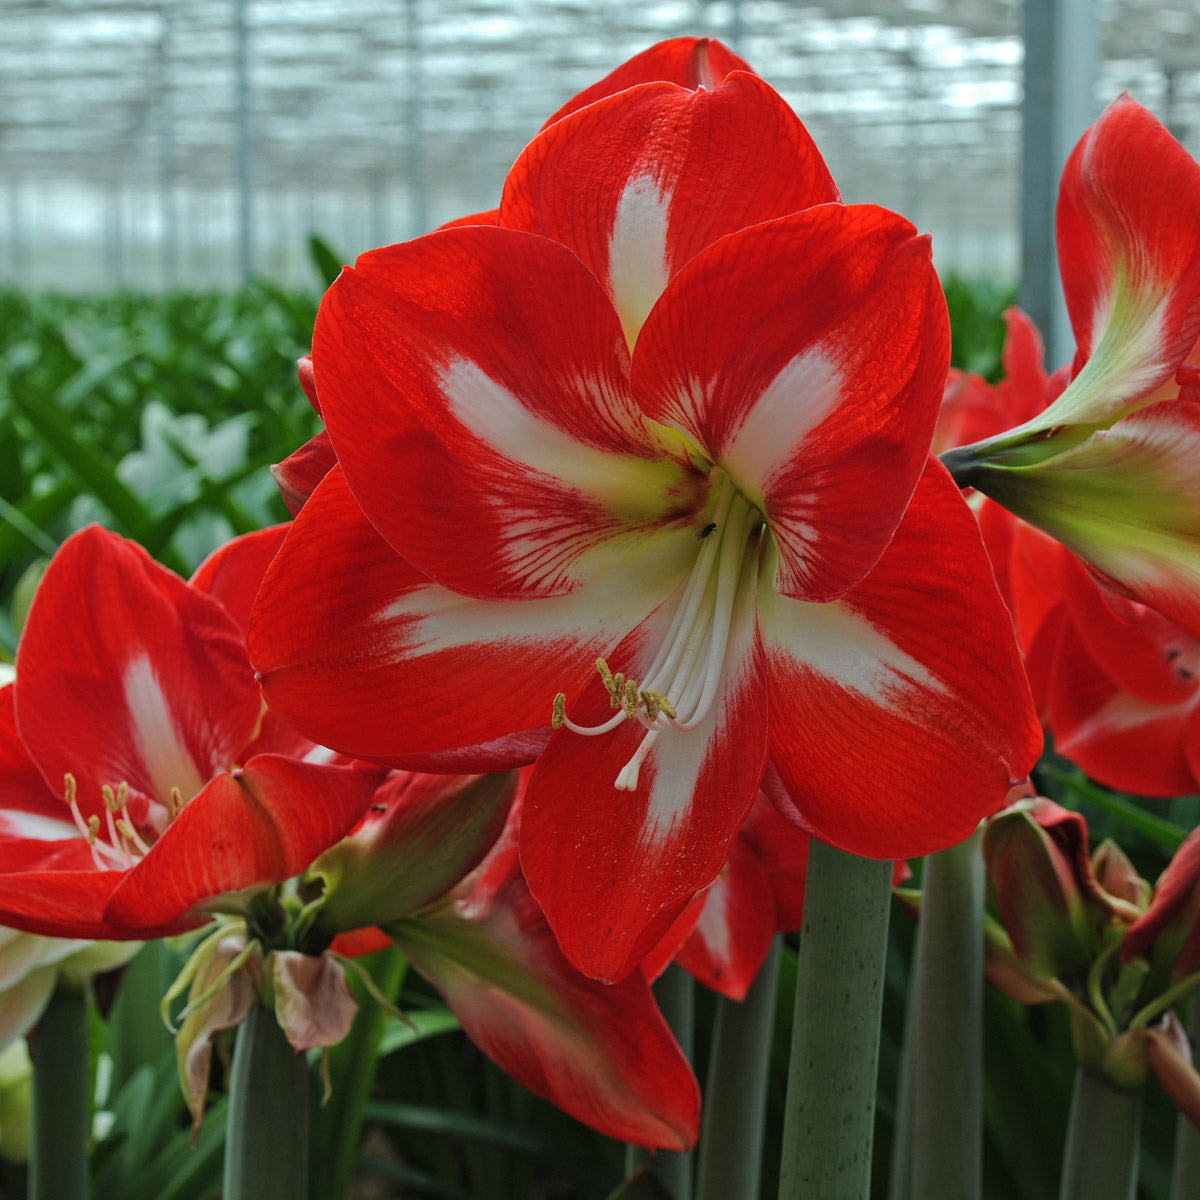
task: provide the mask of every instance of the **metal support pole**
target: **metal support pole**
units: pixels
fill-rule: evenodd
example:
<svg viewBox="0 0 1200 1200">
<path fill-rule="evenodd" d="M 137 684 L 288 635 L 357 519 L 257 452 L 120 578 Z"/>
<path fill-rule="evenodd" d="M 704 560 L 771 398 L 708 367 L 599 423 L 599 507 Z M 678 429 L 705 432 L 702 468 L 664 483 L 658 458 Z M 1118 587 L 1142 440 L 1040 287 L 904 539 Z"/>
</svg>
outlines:
<svg viewBox="0 0 1200 1200">
<path fill-rule="evenodd" d="M 1048 365 L 1053 368 L 1070 361 L 1075 350 L 1058 276 L 1054 216 L 1059 178 L 1071 148 L 1097 115 L 1095 88 L 1098 55 L 1094 0 L 1025 0 L 1022 18 L 1024 49 L 1022 116 L 1021 257 L 1020 302 L 1041 331 L 1046 344 Z"/>
<path fill-rule="evenodd" d="M 233 0 L 235 49 L 236 120 L 237 124 L 236 160 L 238 207 L 238 235 L 240 276 L 243 282 L 248 282 L 253 273 L 253 134 L 251 124 L 251 105 L 247 16 L 247 0 Z"/>
<path fill-rule="evenodd" d="M 424 147 L 421 26 L 419 0 L 406 0 L 405 11 L 409 67 L 406 100 L 406 112 L 408 131 L 408 186 L 410 198 L 410 236 L 418 236 L 428 231 L 428 210 Z"/>
</svg>

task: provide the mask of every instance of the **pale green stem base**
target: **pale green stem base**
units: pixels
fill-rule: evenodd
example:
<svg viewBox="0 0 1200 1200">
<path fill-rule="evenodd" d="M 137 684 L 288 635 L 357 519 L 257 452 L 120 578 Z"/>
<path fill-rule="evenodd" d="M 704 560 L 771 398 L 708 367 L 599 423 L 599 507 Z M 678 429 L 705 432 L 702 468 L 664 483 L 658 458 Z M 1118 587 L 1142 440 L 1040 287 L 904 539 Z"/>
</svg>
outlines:
<svg viewBox="0 0 1200 1200">
<path fill-rule="evenodd" d="M 763 965 L 742 1003 L 719 998 L 706 1088 L 698 1170 L 697 1200 L 727 1200 L 731 1197 L 744 1197 L 751 1200 L 759 1194 L 762 1152 L 766 1120 L 766 1098 L 781 943 L 777 935 Z"/>
<path fill-rule="evenodd" d="M 1118 1088 L 1097 1072 L 1081 1066 L 1077 1070 L 1059 1196 L 1059 1200 L 1136 1200 L 1142 1092 Z"/>
<path fill-rule="evenodd" d="M 1191 1200 L 1200 1195 L 1200 1131 L 1181 1113 L 1177 1118 L 1171 1190 L 1171 1200 Z M 1194 1053 L 1200 1042 L 1200 997 L 1193 997 L 1187 1008 L 1187 1031 Z"/>
<path fill-rule="evenodd" d="M 863 1200 L 869 1194 L 879 1053 L 880 1025 L 893 863 L 859 858 L 813 840 L 810 847 L 803 928 L 799 952 L 795 1013 L 785 1117 L 779 1200 Z"/>
<path fill-rule="evenodd" d="M 694 984 L 689 974 L 673 962 L 653 985 L 654 995 L 667 1022 L 688 1061 L 694 1060 Z M 689 1153 L 662 1150 L 651 1151 L 630 1144 L 626 1154 L 626 1175 L 630 1175 L 639 1165 L 648 1165 L 658 1179 L 670 1192 L 674 1200 L 691 1200 L 692 1190 L 693 1156 Z"/>
<path fill-rule="evenodd" d="M 297 1200 L 308 1195 L 308 1123 L 309 1083 L 306 1057 L 292 1050 L 272 1011 L 256 1005 L 237 1033 L 229 1094 L 223 1200 Z"/>
<path fill-rule="evenodd" d="M 983 946 L 984 863 L 979 831 L 964 842 L 925 859 L 914 981 L 909 1003 L 915 1007 L 911 1066 L 912 1196 L 928 1200 L 978 1200 L 982 1187 L 982 1018 L 984 977 Z"/>
<path fill-rule="evenodd" d="M 34 1050 L 32 1140 L 29 1182 L 29 1200 L 86 1200 L 89 1194 L 88 1149 L 90 1132 L 89 997 L 81 990 L 63 987 L 56 988 L 37 1028 Z"/>
</svg>

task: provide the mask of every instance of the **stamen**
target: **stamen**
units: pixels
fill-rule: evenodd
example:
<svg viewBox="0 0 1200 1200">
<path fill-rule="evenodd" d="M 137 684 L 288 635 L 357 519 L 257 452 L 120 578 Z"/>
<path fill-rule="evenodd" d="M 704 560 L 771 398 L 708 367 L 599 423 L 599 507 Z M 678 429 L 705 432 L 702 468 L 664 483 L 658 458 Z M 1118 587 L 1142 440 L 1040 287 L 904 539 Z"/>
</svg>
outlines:
<svg viewBox="0 0 1200 1200">
<path fill-rule="evenodd" d="M 89 844 L 95 844 L 100 825 L 99 817 L 93 814 L 88 819 L 86 829 L 86 833 Z"/>
<path fill-rule="evenodd" d="M 185 806 L 185 801 L 181 791 L 178 786 L 172 786 L 169 793 L 170 811 L 170 816 L 172 820 L 182 811 Z"/>
<path fill-rule="evenodd" d="M 593 737 L 611 731 L 627 719 L 637 719 L 647 731 L 614 783 L 619 790 L 636 790 L 642 765 L 664 730 L 688 731 L 698 728 L 708 717 L 719 694 L 735 610 L 763 521 L 757 510 L 737 492 L 729 478 L 723 480 L 693 566 L 661 643 L 640 684 L 621 673 L 614 673 L 602 657 L 595 663 L 616 715 L 593 727 L 576 725 L 566 714 L 566 693 L 560 693 L 554 700 L 553 726 Z"/>
</svg>

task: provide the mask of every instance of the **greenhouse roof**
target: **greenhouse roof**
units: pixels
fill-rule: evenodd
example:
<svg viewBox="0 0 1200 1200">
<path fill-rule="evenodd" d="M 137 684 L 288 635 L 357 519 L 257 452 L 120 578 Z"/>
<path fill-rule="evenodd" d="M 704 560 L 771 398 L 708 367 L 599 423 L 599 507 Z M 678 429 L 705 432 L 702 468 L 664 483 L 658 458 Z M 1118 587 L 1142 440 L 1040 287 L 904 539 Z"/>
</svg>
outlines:
<svg viewBox="0 0 1200 1200">
<path fill-rule="evenodd" d="M 652 4 L 620 0 L 213 0 L 115 3 L 98 0 L 6 0 L 0 54 L 0 181 L 1 273 L 55 285 L 233 281 L 241 204 L 251 204 L 255 269 L 285 276 L 294 271 L 308 230 L 317 230 L 347 252 L 409 236 L 456 215 L 493 205 L 508 165 L 540 124 L 563 100 L 651 42 L 687 32 L 721 37 L 751 62 L 794 106 L 821 145 L 847 198 L 887 203 L 933 231 L 956 266 L 1013 273 L 1021 91 L 1020 5 L 1013 0 L 836 0 L 811 4 L 772 0 L 666 0 Z M 1191 0 L 1097 0 L 1101 55 L 1096 107 L 1125 87 L 1157 111 L 1194 151 L 1200 113 L 1200 18 Z"/>
</svg>

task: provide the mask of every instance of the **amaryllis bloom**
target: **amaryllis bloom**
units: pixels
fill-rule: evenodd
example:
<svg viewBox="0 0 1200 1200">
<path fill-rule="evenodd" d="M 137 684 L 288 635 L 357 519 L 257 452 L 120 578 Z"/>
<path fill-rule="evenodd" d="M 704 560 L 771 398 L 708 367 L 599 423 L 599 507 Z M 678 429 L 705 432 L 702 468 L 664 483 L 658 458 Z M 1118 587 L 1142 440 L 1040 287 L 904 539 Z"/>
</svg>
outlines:
<svg viewBox="0 0 1200 1200">
<path fill-rule="evenodd" d="M 972 497 L 1001 590 L 1013 614 L 1035 700 L 1044 724 L 1054 736 L 1055 749 L 1105 785 L 1149 796 L 1171 797 L 1200 789 L 1200 644 L 1195 635 L 1155 609 L 1128 598 L 1090 570 L 1061 543 L 976 492 Z M 938 427 L 943 443 L 1008 427 L 1065 383 L 1062 373 L 1048 380 L 1041 366 L 1041 343 L 1028 317 L 1015 308 L 1006 314 L 1009 330 L 1004 356 L 1006 379 L 994 386 L 976 377 L 952 373 Z M 1171 411 L 1183 411 L 1182 400 Z"/>
<path fill-rule="evenodd" d="M 338 463 L 306 503 L 266 580 L 252 621 L 252 651 L 270 706 L 317 741 L 354 755 L 412 769 L 485 770 L 537 759 L 519 833 L 524 871 L 569 959 L 598 978 L 622 978 L 661 937 L 692 896 L 715 877 L 770 765 L 807 830 L 856 853 L 887 858 L 922 854 L 964 838 L 1035 760 L 1040 740 L 1015 648 L 971 515 L 928 449 L 947 368 L 948 320 L 926 241 L 903 218 L 874 206 L 843 206 L 811 139 L 781 99 L 757 77 L 736 70 L 717 86 L 693 91 L 660 82 L 633 86 L 559 119 L 532 142 L 510 173 L 495 226 L 461 226 L 364 256 L 330 289 L 319 313 L 312 356 L 317 388 Z"/>
<path fill-rule="evenodd" d="M 1151 114 L 1126 95 L 1114 102 L 1080 140 L 1063 171 L 1057 217 L 1060 270 L 1078 348 L 1074 362 L 1032 417 L 942 457 L 960 483 L 977 488 L 1060 540 L 1130 596 L 1155 608 L 1200 637 L 1200 476 L 1194 468 L 1200 443 L 1197 336 L 1200 332 L 1200 167 Z"/>
<path fill-rule="evenodd" d="M 243 620 L 263 565 L 279 542 L 279 530 L 233 543 L 202 568 L 201 577 L 230 607 L 152 561 L 141 548 L 95 526 L 70 537 L 52 561 L 33 601 L 19 646 L 16 682 L 0 691 L 0 922 L 33 932 L 67 937 L 140 939 L 197 925 L 213 905 L 239 911 L 250 893 L 301 872 L 316 855 L 349 830 L 370 802 L 379 773 L 304 759 L 330 757 L 273 718 L 265 720 L 261 694 L 247 658 Z"/>
</svg>

